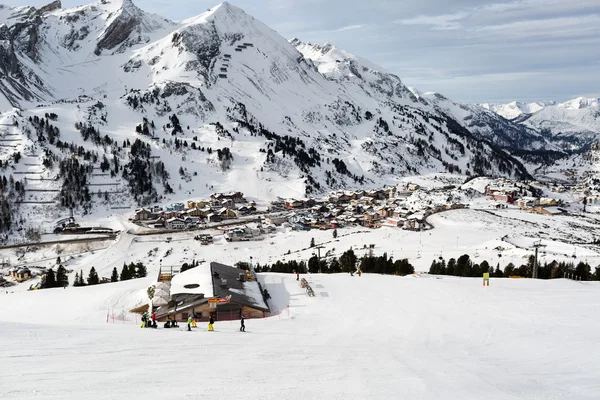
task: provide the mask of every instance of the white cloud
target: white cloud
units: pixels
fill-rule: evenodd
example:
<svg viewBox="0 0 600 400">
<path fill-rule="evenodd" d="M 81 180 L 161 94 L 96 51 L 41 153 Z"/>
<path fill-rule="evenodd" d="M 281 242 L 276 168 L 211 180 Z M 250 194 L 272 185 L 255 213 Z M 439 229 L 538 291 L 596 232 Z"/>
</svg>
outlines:
<svg viewBox="0 0 600 400">
<path fill-rule="evenodd" d="M 416 17 L 408 19 L 400 20 L 396 22 L 403 25 L 433 25 L 433 29 L 438 30 L 452 30 L 459 29 L 462 27 L 459 21 L 464 18 L 468 16 L 469 14 L 465 12 L 459 12 L 454 14 L 438 15 L 434 16 L 430 15 L 420 15 Z"/>
<path fill-rule="evenodd" d="M 351 30 L 359 29 L 363 28 L 364 25 L 351 25 L 349 26 L 345 26 L 334 31 L 339 32 L 341 32 Z"/>
</svg>

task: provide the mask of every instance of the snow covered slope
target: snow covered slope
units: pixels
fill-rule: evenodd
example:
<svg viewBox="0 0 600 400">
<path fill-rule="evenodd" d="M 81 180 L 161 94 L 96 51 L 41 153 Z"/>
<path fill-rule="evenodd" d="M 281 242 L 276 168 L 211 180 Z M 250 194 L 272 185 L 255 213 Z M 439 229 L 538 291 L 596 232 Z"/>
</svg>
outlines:
<svg viewBox="0 0 600 400">
<path fill-rule="evenodd" d="M 81 399 L 138 398 L 141 388 L 130 383 L 140 372 L 142 359 L 144 380 L 152 383 L 143 398 L 290 399 L 468 399 L 596 399 L 600 371 L 594 347 L 600 323 L 589 311 L 600 307 L 599 284 L 592 282 L 492 279 L 489 287 L 481 287 L 481 279 L 422 276 L 397 277 L 365 274 L 361 277 L 306 275 L 317 296 L 310 299 L 291 275 L 263 274 L 259 277 L 272 296 L 271 307 L 282 314 L 263 320 L 246 320 L 246 333 L 238 333 L 239 321 L 215 323 L 215 332 L 207 332 L 204 322 L 191 332 L 182 329 L 140 329 L 133 314 L 120 314 L 121 307 L 134 303 L 148 282 L 137 280 L 88 288 L 54 289 L 31 293 L 0 294 L 0 340 L 3 344 L 0 363 L 11 367 L 3 371 L 0 398 Z M 77 305 L 65 292 L 77 293 Z M 200 376 L 203 384 L 192 385 Z"/>
<path fill-rule="evenodd" d="M 65 10 L 58 1 L 42 8 L 3 8 L 0 17 L 3 55 L 0 65 L 0 90 L 6 125 L 0 127 L 1 139 L 11 144 L 1 148 L 0 160 L 28 178 L 19 217 L 43 214 L 49 219 L 58 217 L 47 204 L 83 209 L 87 213 L 103 213 L 112 206 L 136 206 L 204 196 L 214 191 L 242 190 L 250 198 L 300 197 L 342 187 L 376 187 L 395 182 L 403 176 L 434 172 L 527 177 L 528 173 L 519 161 L 495 146 L 494 132 L 513 128 L 491 126 L 505 120 L 491 113 L 479 124 L 468 123 L 468 117 L 412 93 L 398 77 L 365 60 L 330 45 L 323 47 L 288 41 L 255 18 L 225 2 L 196 17 L 176 23 L 142 11 L 129 0 L 104 1 Z M 534 148 L 542 147 L 537 136 L 527 132 Z"/>
</svg>

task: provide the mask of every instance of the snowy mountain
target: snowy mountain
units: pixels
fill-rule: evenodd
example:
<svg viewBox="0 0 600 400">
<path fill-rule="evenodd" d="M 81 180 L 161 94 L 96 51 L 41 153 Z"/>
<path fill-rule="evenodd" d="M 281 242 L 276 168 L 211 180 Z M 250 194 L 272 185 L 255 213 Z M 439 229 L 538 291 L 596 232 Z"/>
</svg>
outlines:
<svg viewBox="0 0 600 400">
<path fill-rule="evenodd" d="M 318 46 L 284 38 L 237 7 L 223 3 L 198 16 L 176 23 L 140 10 L 129 0 L 103 1 L 64 10 L 59 1 L 38 9 L 31 7 L 1 7 L 0 12 L 0 104 L 5 112 L 0 117 L 0 137 L 6 144 L 0 152 L 3 167 L 24 178 L 21 203 L 31 213 L 50 213 L 48 205 L 81 207 L 88 212 L 99 212 L 117 204 L 122 206 L 179 200 L 206 195 L 212 191 L 242 190 L 250 197 L 265 199 L 320 193 L 328 189 L 354 186 L 373 187 L 395 182 L 400 176 L 436 172 L 524 177 L 529 175 L 521 163 L 500 147 L 545 148 L 544 138 L 536 132 L 511 123 L 489 111 L 456 103 L 440 97 L 418 96 L 418 91 L 408 89 L 398 77 L 363 59 L 329 45 Z"/>
<path fill-rule="evenodd" d="M 541 102 L 525 103 L 514 101 L 507 104 L 501 104 L 487 103 L 481 104 L 482 107 L 496 113 L 509 120 L 514 119 L 524 114 L 531 114 L 536 112 L 550 105 L 555 105 L 555 102 Z"/>
<path fill-rule="evenodd" d="M 482 107 L 493 111 L 507 119 L 542 133 L 550 140 L 563 143 L 563 147 L 575 150 L 593 143 L 598 140 L 600 133 L 600 99 L 580 97 L 563 103 L 549 102 L 529 103 L 529 104 L 514 102 L 507 104 L 482 104 Z"/>
</svg>

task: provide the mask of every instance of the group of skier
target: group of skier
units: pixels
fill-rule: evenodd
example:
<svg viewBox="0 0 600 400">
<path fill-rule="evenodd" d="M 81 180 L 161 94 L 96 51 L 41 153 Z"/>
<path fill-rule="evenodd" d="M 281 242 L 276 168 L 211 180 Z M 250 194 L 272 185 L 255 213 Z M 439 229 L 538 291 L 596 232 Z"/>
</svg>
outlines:
<svg viewBox="0 0 600 400">
<path fill-rule="evenodd" d="M 156 316 L 155 312 L 150 315 L 145 311 L 142 316 L 142 323 L 141 328 L 146 328 L 148 327 L 157 328 L 156 320 Z M 190 331 L 192 327 L 197 327 L 195 314 L 190 314 L 187 319 L 187 330 Z M 165 323 L 164 328 L 173 328 L 178 327 L 177 323 L 174 317 L 169 315 Z M 209 318 L 208 325 L 208 331 L 214 331 L 214 323 L 215 321 L 212 313 Z M 240 332 L 245 332 L 245 318 L 241 315 L 241 325 L 239 329 Z"/>
<path fill-rule="evenodd" d="M 187 323 L 188 329 L 186 330 L 191 331 L 191 327 L 196 327 L 196 318 L 195 314 L 190 314 L 192 315 L 188 316 Z M 209 320 L 208 329 L 208 331 L 214 331 L 214 319 L 211 313 Z"/>
<path fill-rule="evenodd" d="M 142 323 L 141 328 L 157 328 L 156 319 L 156 315 L 157 314 L 153 313 L 149 317 L 148 312 L 144 312 L 142 316 Z"/>
</svg>

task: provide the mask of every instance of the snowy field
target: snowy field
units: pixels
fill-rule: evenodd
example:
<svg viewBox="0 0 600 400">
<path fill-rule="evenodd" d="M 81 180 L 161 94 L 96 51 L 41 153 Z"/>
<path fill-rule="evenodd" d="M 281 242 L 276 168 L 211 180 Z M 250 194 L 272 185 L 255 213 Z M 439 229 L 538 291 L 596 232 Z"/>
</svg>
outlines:
<svg viewBox="0 0 600 400">
<path fill-rule="evenodd" d="M 248 333 L 237 333 L 238 322 L 218 322 L 214 334 L 201 325 L 191 333 L 182 330 L 140 330 L 133 316 L 107 323 L 101 317 L 114 307 L 126 307 L 138 301 L 150 279 L 86 288 L 71 288 L 0 295 L 0 322 L 1 364 L 0 399 L 131 399 L 135 398 L 164 399 L 439 399 L 597 399 L 600 388 L 600 362 L 595 351 L 600 323 L 595 316 L 600 309 L 600 284 L 562 280 L 546 281 L 492 279 L 490 287 L 482 287 L 480 279 L 422 276 L 401 277 L 368 275 L 351 277 L 347 275 L 308 276 L 317 296 L 309 299 L 291 275 L 263 274 L 261 278 L 273 296 L 271 307 L 284 311 L 278 316 L 246 322 Z"/>
</svg>

